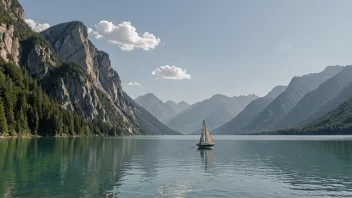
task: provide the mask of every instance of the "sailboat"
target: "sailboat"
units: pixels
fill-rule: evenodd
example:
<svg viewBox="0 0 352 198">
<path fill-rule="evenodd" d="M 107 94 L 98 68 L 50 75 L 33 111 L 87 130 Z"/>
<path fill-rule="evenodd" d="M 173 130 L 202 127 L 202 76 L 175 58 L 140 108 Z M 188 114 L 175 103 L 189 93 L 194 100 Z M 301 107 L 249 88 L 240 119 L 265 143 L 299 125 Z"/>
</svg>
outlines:
<svg viewBox="0 0 352 198">
<path fill-rule="evenodd" d="M 201 136 L 198 144 L 196 144 L 198 147 L 198 149 L 212 149 L 213 145 L 214 147 L 214 142 L 211 136 L 207 126 L 206 127 L 205 122 L 203 119 L 203 126 Z"/>
</svg>

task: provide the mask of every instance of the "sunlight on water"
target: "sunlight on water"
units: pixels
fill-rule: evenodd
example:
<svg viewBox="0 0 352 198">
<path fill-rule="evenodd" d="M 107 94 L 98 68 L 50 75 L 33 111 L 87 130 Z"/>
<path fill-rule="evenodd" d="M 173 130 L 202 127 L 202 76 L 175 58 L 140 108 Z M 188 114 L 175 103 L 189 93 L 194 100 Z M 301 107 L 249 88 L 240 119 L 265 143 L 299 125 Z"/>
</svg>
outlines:
<svg viewBox="0 0 352 198">
<path fill-rule="evenodd" d="M 343 136 L 213 136 L 216 145 L 213 150 L 199 150 L 192 148 L 198 140 L 198 136 L 156 136 L 140 137 L 104 138 L 99 137 L 83 138 L 39 139 L 0 139 L 0 194 L 4 197 L 269 197 L 352 197 L 352 138 Z"/>
</svg>

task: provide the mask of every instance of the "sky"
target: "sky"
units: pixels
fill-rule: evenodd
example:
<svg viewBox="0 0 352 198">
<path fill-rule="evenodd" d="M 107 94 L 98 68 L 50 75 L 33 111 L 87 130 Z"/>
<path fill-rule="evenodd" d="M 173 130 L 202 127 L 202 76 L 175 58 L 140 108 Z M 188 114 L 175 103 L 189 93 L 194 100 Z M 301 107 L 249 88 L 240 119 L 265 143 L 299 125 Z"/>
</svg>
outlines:
<svg viewBox="0 0 352 198">
<path fill-rule="evenodd" d="M 39 31 L 55 24 L 76 20 L 81 21 L 89 28 L 89 37 L 96 47 L 110 54 L 113 68 L 119 73 L 124 90 L 133 98 L 148 93 L 153 93 L 162 100 L 185 101 L 191 103 L 204 100 L 215 94 L 234 96 L 252 94 L 263 96 L 277 85 L 287 85 L 292 77 L 321 71 L 328 65 L 352 65 L 352 11 L 352 1 L 346 0 L 333 1 L 329 0 L 296 0 L 292 1 L 270 0 L 176 0 L 151 0 L 147 1 L 133 0 L 62 0 L 58 1 L 38 0 L 19 0 L 25 11 L 25 17 L 34 30 Z"/>
</svg>

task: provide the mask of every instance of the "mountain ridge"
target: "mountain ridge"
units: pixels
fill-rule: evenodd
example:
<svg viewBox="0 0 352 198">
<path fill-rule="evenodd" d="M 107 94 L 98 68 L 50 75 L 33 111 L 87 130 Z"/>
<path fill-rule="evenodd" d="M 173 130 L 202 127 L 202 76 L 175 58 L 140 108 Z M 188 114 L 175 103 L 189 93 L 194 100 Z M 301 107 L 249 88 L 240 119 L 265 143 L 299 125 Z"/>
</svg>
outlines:
<svg viewBox="0 0 352 198">
<path fill-rule="evenodd" d="M 211 129 L 222 124 L 231 119 L 239 113 L 250 102 L 259 97 L 253 94 L 246 96 L 242 96 L 230 97 L 220 94 L 216 94 L 211 97 L 200 102 L 194 104 L 190 106 L 190 107 L 179 113 L 173 118 L 166 123 L 166 125 L 175 130 L 185 133 L 192 133 L 200 129 L 202 120 L 205 120 L 210 130 Z"/>
<path fill-rule="evenodd" d="M 276 86 L 266 95 L 250 102 L 237 116 L 228 122 L 221 126 L 213 130 L 213 134 L 221 135 L 228 134 L 235 134 L 237 130 L 241 129 L 247 125 L 252 120 L 262 112 L 273 100 L 287 88 L 287 86 Z"/>
<path fill-rule="evenodd" d="M 352 81 L 351 77 L 352 75 L 352 66 L 346 66 L 337 74 L 323 83 L 316 89 L 311 92 L 307 93 L 288 114 L 279 121 L 274 128 L 277 129 L 283 128 L 294 127 L 304 123 L 307 123 L 306 119 L 310 117 L 319 107 L 323 106 L 331 100 L 338 96 L 341 91 L 345 87 Z M 317 119 L 324 114 L 319 115 L 315 114 L 317 115 L 312 119 Z M 328 109 L 327 107 L 324 108 Z"/>
<path fill-rule="evenodd" d="M 286 90 L 282 93 L 269 104 L 260 115 L 249 123 L 246 127 L 242 129 L 239 133 L 243 134 L 252 133 L 258 133 L 258 132 L 272 129 L 278 121 L 290 111 L 306 94 L 314 90 L 321 84 L 341 71 L 344 68 L 341 66 L 327 66 L 324 70 L 318 73 L 313 73 L 300 76 L 293 77 Z"/>
</svg>

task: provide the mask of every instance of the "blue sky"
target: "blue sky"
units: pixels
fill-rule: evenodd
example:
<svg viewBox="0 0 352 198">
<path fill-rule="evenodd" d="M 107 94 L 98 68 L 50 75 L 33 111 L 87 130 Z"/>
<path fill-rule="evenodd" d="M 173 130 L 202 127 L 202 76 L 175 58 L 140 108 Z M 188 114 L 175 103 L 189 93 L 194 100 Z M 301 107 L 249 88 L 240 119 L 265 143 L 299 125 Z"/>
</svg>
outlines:
<svg viewBox="0 0 352 198">
<path fill-rule="evenodd" d="M 163 100 L 186 101 L 191 103 L 205 99 L 219 93 L 231 96 L 255 93 L 261 97 L 277 85 L 287 85 L 292 77 L 323 70 L 327 65 L 346 65 L 352 63 L 352 38 L 351 33 L 352 1 L 304 0 L 285 1 L 277 0 L 196 0 L 192 1 L 186 0 L 169 1 L 163 0 L 151 0 L 147 1 L 133 0 L 118 1 L 114 0 L 62 0 L 58 1 L 38 0 L 19 0 L 25 10 L 25 17 L 40 23 L 47 23 L 52 26 L 59 23 L 75 20 L 81 21 L 89 27 L 95 28 L 100 21 L 108 21 L 115 25 L 129 21 L 141 36 L 146 31 L 161 39 L 158 45 L 148 49 L 136 48 L 130 51 L 122 50 L 120 46 L 111 44 L 105 39 L 95 39 L 94 34 L 90 36 L 93 43 L 100 49 L 109 53 L 114 69 L 120 74 L 125 91 L 134 98 L 142 94 L 151 92 Z M 165 79 L 152 73 L 155 69 L 166 65 L 175 66 L 185 70 L 188 76 L 181 80 Z M 133 85 L 128 85 L 129 82 L 138 82 L 143 86 Z"/>
</svg>

